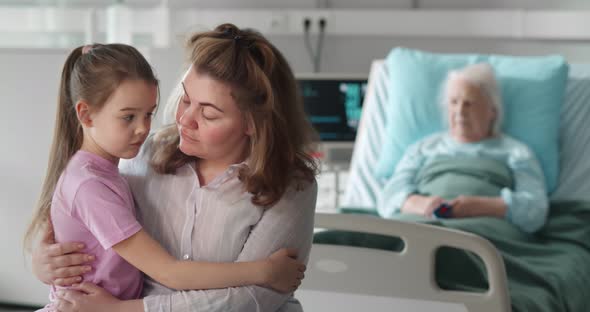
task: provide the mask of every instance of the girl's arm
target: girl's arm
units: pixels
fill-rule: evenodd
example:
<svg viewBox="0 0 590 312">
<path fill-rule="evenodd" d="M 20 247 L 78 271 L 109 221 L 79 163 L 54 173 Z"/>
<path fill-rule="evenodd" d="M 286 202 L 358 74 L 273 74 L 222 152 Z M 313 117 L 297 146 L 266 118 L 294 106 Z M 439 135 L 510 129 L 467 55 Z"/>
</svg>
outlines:
<svg viewBox="0 0 590 312">
<path fill-rule="evenodd" d="M 266 285 L 282 292 L 290 292 L 294 284 L 298 284 L 303 277 L 304 265 L 293 258 L 297 257 L 295 250 L 280 250 L 267 259 L 256 261 L 229 263 L 195 262 L 178 260 L 170 255 L 162 246 L 147 234 L 143 229 L 129 238 L 113 246 L 113 250 L 128 262 L 155 280 L 167 287 L 180 290 L 197 289 L 209 289 L 251 285 Z"/>
</svg>

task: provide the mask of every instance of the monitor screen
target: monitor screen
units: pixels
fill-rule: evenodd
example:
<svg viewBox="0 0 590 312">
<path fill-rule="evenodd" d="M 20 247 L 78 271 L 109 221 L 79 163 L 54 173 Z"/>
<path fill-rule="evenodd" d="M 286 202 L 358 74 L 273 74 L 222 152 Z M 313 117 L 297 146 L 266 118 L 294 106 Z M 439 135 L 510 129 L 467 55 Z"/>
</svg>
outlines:
<svg viewBox="0 0 590 312">
<path fill-rule="evenodd" d="M 305 79 L 299 78 L 298 80 L 303 98 L 306 112 L 309 117 L 311 122 L 318 133 L 322 141 L 354 141 L 356 136 L 356 132 L 360 118 L 363 100 L 366 92 L 367 82 L 367 78 L 315 78 Z"/>
</svg>

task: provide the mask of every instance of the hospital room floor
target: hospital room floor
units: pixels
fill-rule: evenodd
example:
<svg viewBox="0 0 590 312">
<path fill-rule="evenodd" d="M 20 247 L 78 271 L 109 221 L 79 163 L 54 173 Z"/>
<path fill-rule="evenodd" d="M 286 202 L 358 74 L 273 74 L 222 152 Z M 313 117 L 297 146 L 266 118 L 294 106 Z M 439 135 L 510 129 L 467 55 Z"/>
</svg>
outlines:
<svg viewBox="0 0 590 312">
<path fill-rule="evenodd" d="M 31 309 L 19 308 L 11 307 L 7 307 L 3 306 L 0 303 L 0 312 L 30 312 L 35 311 Z"/>
</svg>

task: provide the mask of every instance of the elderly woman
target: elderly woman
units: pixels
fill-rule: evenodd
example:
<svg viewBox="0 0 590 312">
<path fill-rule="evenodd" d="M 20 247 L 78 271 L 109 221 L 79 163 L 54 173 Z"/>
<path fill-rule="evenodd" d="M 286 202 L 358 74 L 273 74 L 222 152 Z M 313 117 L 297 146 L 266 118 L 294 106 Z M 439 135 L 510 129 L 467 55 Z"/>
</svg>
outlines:
<svg viewBox="0 0 590 312">
<path fill-rule="evenodd" d="M 378 200 L 378 211 L 381 216 L 391 218 L 398 214 L 414 214 L 431 217 L 441 209 L 447 209 L 448 217 L 458 218 L 486 216 L 504 218 L 526 232 L 534 232 L 544 225 L 548 211 L 548 204 L 543 173 L 535 156 L 526 145 L 500 132 L 502 117 L 502 103 L 492 67 L 484 63 L 467 66 L 463 70 L 449 72 L 445 84 L 442 105 L 448 125 L 448 131 L 434 134 L 421 140 L 409 148 L 397 166 L 394 174 L 386 184 Z"/>
</svg>

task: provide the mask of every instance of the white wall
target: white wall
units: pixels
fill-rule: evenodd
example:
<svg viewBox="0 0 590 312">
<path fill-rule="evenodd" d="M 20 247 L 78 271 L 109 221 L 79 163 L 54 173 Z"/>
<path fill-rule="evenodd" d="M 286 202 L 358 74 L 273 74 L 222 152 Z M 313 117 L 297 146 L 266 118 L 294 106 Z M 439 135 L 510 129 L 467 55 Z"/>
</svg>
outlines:
<svg viewBox="0 0 590 312">
<path fill-rule="evenodd" d="M 349 73 L 368 73 L 371 60 L 385 57 L 392 47 L 401 46 L 443 53 L 491 53 L 517 55 L 529 55 L 562 54 L 569 62 L 584 63 L 590 62 L 590 42 L 561 42 L 557 41 L 547 42 L 536 41 L 496 40 L 421 38 L 386 38 L 364 37 L 327 37 L 322 56 L 322 72 Z M 292 40 L 281 38 L 270 38 L 285 55 L 296 71 L 301 72 L 311 72 L 313 68 L 304 48 L 302 40 Z"/>
<path fill-rule="evenodd" d="M 56 108 L 56 93 L 59 81 L 60 69 L 66 55 L 66 51 L 44 51 L 0 50 L 0 141 L 2 145 L 2 153 L 0 165 L 0 243 L 2 256 L 0 263 L 0 301 L 28 303 L 35 301 L 45 301 L 48 294 L 47 288 L 39 282 L 34 280 L 32 275 L 25 265 L 21 244 L 24 231 L 39 193 L 46 166 Z"/>
<path fill-rule="evenodd" d="M 506 9 L 513 9 L 517 8 L 530 9 L 586 9 L 590 8 L 590 2 L 583 0 L 502 0 L 418 0 L 421 7 L 426 8 L 460 9 L 489 8 L 495 9 L 499 8 Z"/>
<path fill-rule="evenodd" d="M 371 61 L 378 58 L 384 58 L 393 47 L 400 46 L 443 53 L 490 53 L 516 55 L 531 55 L 562 54 L 568 61 L 576 63 L 590 63 L 590 42 L 524 40 L 433 38 L 402 38 L 347 36 L 332 36 L 328 35 L 325 39 L 322 55 L 322 62 L 321 71 L 328 73 L 361 73 L 368 74 Z M 166 49 L 157 49 L 151 51 L 151 61 L 154 65 L 165 90 L 170 90 L 185 62 L 183 38 L 174 38 L 173 47 Z M 269 40 L 284 54 L 295 72 L 300 73 L 308 73 L 313 71 L 313 67 L 309 57 L 302 37 L 288 36 L 268 36 Z M 311 43 L 315 44 L 314 37 Z"/>
</svg>

